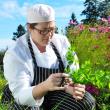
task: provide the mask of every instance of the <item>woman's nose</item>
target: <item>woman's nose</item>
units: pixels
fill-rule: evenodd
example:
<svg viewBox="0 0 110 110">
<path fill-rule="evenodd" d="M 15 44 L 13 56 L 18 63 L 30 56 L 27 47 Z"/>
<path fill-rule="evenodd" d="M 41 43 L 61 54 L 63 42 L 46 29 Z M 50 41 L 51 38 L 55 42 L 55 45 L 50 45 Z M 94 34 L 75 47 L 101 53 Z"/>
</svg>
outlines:
<svg viewBox="0 0 110 110">
<path fill-rule="evenodd" d="M 53 32 L 51 31 L 50 30 L 46 36 L 47 37 L 51 38 L 53 36 Z"/>
</svg>

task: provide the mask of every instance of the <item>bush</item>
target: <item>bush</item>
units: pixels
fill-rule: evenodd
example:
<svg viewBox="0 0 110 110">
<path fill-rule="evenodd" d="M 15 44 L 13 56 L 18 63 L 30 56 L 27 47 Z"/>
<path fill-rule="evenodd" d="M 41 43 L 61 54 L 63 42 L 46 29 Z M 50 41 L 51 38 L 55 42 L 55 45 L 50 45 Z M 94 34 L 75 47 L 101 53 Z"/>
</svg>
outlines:
<svg viewBox="0 0 110 110">
<path fill-rule="evenodd" d="M 71 70 L 71 69 L 67 67 L 65 70 L 65 72 L 69 74 L 69 75 L 72 79 L 74 83 L 78 83 L 85 84 L 86 86 L 86 91 L 87 91 L 93 95 L 96 99 L 97 103 L 97 109 L 100 110 L 108 110 L 110 107 L 110 73 L 109 71 L 105 71 L 101 69 L 97 68 L 93 68 L 90 62 L 91 61 L 85 61 L 85 63 L 80 66 L 80 69 L 76 70 L 77 71 Z M 67 53 L 67 56 L 66 57 L 68 61 L 68 65 L 70 65 L 74 62 L 77 63 L 77 60 L 75 58 L 73 52 L 74 54 L 73 46 L 71 49 L 70 47 Z"/>
<path fill-rule="evenodd" d="M 80 65 L 81 63 L 82 65 L 85 61 L 90 60 L 94 68 L 99 68 L 100 70 L 100 68 L 104 70 L 110 70 L 110 29 L 107 27 L 103 27 L 102 31 L 103 30 L 104 31 L 105 28 L 105 31 L 108 30 L 107 32 L 103 32 L 101 31 L 101 27 L 99 26 L 98 26 L 94 28 L 90 28 L 92 27 L 85 25 L 87 26 L 81 25 L 83 26 L 83 30 L 80 30 L 79 26 L 76 26 L 78 27 L 68 29 L 67 34 L 67 36 L 72 45 L 75 47 L 75 50 L 79 58 Z M 99 28 L 100 30 L 100 31 L 98 30 Z"/>
<path fill-rule="evenodd" d="M 3 65 L 3 59 L 5 52 L 5 50 L 1 50 L 3 51 L 0 51 L 0 65 Z"/>
<path fill-rule="evenodd" d="M 109 110 L 110 108 L 110 27 L 109 27 L 105 25 L 104 26 L 96 25 L 93 27 L 89 25 L 85 25 L 79 24 L 78 26 L 72 27 L 67 28 L 67 36 L 71 44 L 71 47 L 74 48 L 75 51 L 78 56 L 80 65 L 80 69 L 78 71 L 74 72 L 70 72 L 71 74 L 71 76 L 74 82 L 79 83 L 83 83 L 87 85 L 86 88 L 90 92 L 92 92 L 92 93 L 95 97 L 97 101 L 97 110 Z M 72 57 L 69 56 L 69 60 L 71 60 Z M 69 70 L 67 69 L 66 71 L 68 72 Z M 95 92 L 97 93 L 93 94 L 93 92 Z M 89 62 L 89 63 L 86 62 L 90 61 Z M 87 88 L 88 86 L 89 88 L 89 89 Z"/>
<path fill-rule="evenodd" d="M 3 75 L 3 72 L 0 72 L 0 98 L 1 100 L 1 96 L 4 86 L 5 86 L 7 81 L 5 79 Z"/>
<path fill-rule="evenodd" d="M 2 91 L 4 86 L 5 86 L 7 81 L 5 80 L 2 72 L 0 74 L 0 91 Z"/>
<path fill-rule="evenodd" d="M 3 89 L 6 84 L 7 81 L 4 79 L 3 72 L 0 71 L 0 110 L 7 110 L 7 105 L 5 105 L 1 104 L 1 100 Z"/>
</svg>

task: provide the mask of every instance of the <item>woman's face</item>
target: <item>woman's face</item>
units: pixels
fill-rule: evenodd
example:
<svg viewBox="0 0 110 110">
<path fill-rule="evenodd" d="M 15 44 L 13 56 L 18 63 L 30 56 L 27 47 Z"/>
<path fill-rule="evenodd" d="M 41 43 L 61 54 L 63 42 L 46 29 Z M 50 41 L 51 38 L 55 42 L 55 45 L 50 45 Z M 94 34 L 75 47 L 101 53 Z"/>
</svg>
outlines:
<svg viewBox="0 0 110 110">
<path fill-rule="evenodd" d="M 49 41 L 52 37 L 54 33 L 55 29 L 55 21 L 51 21 L 49 22 L 45 22 L 39 23 L 36 25 L 35 25 L 33 29 L 29 28 L 30 33 L 33 41 L 36 45 L 45 46 L 47 45 Z"/>
</svg>

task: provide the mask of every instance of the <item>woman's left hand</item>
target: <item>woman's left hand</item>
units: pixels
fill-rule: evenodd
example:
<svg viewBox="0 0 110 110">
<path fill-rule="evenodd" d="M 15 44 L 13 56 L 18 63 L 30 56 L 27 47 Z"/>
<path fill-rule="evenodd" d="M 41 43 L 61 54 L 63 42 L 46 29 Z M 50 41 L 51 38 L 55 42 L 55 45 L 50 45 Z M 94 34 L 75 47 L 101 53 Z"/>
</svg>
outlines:
<svg viewBox="0 0 110 110">
<path fill-rule="evenodd" d="M 85 85 L 80 84 L 76 84 L 70 83 L 72 84 L 65 85 L 65 92 L 66 92 L 72 95 L 74 99 L 75 98 L 76 100 L 80 100 L 83 99 L 85 92 Z"/>
</svg>

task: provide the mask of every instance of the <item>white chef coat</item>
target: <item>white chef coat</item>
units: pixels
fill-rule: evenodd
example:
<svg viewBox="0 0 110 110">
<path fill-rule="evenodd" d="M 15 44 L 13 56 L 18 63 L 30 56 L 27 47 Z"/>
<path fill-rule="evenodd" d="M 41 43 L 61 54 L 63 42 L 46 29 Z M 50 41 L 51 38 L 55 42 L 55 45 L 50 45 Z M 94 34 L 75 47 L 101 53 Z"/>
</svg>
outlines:
<svg viewBox="0 0 110 110">
<path fill-rule="evenodd" d="M 31 86 L 32 81 L 33 83 L 34 73 L 33 68 L 33 64 L 30 52 L 28 46 L 27 41 L 26 39 L 29 34 L 27 32 L 26 34 L 20 37 L 15 43 L 15 44 L 10 47 L 5 54 L 3 62 L 4 62 L 4 75 L 7 80 L 9 84 L 9 87 L 14 97 L 17 102 L 17 103 L 30 106 L 40 106 L 43 102 L 44 101 L 44 97 L 38 100 L 35 100 L 32 94 L 32 91 L 34 86 Z M 38 66 L 48 68 L 57 68 L 59 63 L 57 57 L 52 48 L 49 42 L 47 46 L 46 47 L 46 52 L 40 53 L 40 52 L 30 37 L 30 41 L 31 41 L 37 63 Z M 66 67 L 67 63 L 65 56 L 66 55 L 67 49 L 70 45 L 66 37 L 62 35 L 56 34 L 54 34 L 51 40 L 54 44 L 58 50 L 58 51 L 60 54 L 65 67 Z M 74 69 L 78 69 L 79 68 L 79 64 L 73 64 L 71 67 Z M 75 56 L 76 58 L 78 57 L 76 56 Z"/>
</svg>

